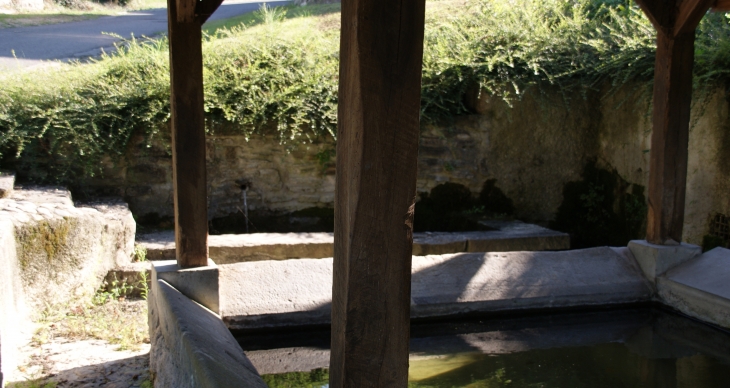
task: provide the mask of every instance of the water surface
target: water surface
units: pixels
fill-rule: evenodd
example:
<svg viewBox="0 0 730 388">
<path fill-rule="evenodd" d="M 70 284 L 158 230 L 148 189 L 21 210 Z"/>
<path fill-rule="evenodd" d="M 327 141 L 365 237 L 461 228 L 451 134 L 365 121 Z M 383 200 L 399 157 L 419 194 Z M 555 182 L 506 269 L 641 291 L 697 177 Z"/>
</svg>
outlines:
<svg viewBox="0 0 730 388">
<path fill-rule="evenodd" d="M 409 387 L 451 387 L 600 388 L 632 387 L 649 388 L 730 388 L 730 335 L 726 332 L 669 312 L 656 309 L 643 308 L 583 313 L 568 313 L 417 324 L 412 327 L 409 379 Z M 328 387 L 329 332 L 312 330 L 262 335 L 238 334 L 239 342 L 270 387 Z"/>
</svg>

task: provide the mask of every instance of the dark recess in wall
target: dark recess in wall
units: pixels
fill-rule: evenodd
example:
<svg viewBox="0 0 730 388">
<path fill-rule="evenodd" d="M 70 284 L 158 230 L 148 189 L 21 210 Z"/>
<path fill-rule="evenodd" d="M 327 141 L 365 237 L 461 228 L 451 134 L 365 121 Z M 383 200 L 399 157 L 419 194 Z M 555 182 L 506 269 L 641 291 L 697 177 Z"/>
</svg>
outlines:
<svg viewBox="0 0 730 388">
<path fill-rule="evenodd" d="M 414 221 L 414 232 L 437 231 L 451 232 L 458 231 L 491 230 L 486 226 L 478 223 L 479 219 L 490 218 L 503 218 L 511 216 L 514 212 L 514 206 L 512 202 L 496 185 L 496 180 L 492 179 L 485 182 L 481 193 L 475 198 L 469 189 L 463 185 L 449 182 L 434 187 L 430 193 L 420 193 L 420 201 L 416 202 Z"/>
<path fill-rule="evenodd" d="M 620 177 L 616 171 L 610 171 L 597 167 L 596 161 L 589 161 L 583 169 L 583 180 L 565 183 L 563 193 L 563 201 L 558 210 L 555 221 L 550 224 L 551 228 L 571 234 L 571 245 L 572 249 L 600 246 L 626 246 L 630 240 L 645 238 L 647 207 L 643 186 L 629 183 Z"/>
</svg>

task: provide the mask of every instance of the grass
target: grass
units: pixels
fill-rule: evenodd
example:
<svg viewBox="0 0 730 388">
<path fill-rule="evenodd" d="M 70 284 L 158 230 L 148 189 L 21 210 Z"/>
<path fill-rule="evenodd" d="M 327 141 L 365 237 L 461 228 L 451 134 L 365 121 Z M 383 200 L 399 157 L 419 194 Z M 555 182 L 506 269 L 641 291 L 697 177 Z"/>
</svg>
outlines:
<svg viewBox="0 0 730 388">
<path fill-rule="evenodd" d="M 156 0 L 133 0 L 130 4 L 123 6 L 119 6 L 111 3 L 101 4 L 95 2 L 87 1 L 76 2 L 77 6 L 73 7 L 64 7 L 57 4 L 46 3 L 45 8 L 39 11 L 10 13 L 0 13 L 0 28 L 24 27 L 51 24 L 55 24 L 73 22 L 88 20 L 104 16 L 124 14 L 129 11 L 133 11 L 156 8 L 166 8 L 166 1 Z"/>
<path fill-rule="evenodd" d="M 124 296 L 132 291 L 133 287 L 124 283 L 115 282 L 109 287 L 105 284 L 93 297 L 91 303 L 72 306 L 52 306 L 46 309 L 38 321 L 39 327 L 32 340 L 37 344 L 42 344 L 54 337 L 62 337 L 73 340 L 97 339 L 106 341 L 111 344 L 119 345 L 118 350 L 138 350 L 143 343 L 149 343 L 149 337 L 147 319 L 147 306 L 146 297 L 148 292 L 145 278 L 141 283 L 143 299 L 128 299 Z"/>
<path fill-rule="evenodd" d="M 147 322 L 147 305 L 145 300 L 109 300 L 101 304 L 81 305 L 65 309 L 53 308 L 47 310 L 39 321 L 40 327 L 34 337 L 34 343 L 42 344 L 55 337 L 62 337 L 74 340 L 99 339 L 119 346 L 117 350 L 138 350 L 143 343 L 149 343 L 149 338 Z"/>
<path fill-rule="evenodd" d="M 422 122 L 433 123 L 471 112 L 464 102 L 465 93 L 477 87 L 510 103 L 529 93 L 539 94 L 546 85 L 561 91 L 565 102 L 631 83 L 650 91 L 654 64 L 655 30 L 634 2 L 619 0 L 441 0 L 427 2 L 421 101 Z M 142 147 L 150 147 L 157 139 L 164 143 L 169 114 L 169 71 L 166 39 L 151 41 L 130 41 L 113 55 L 106 55 L 90 64 L 73 64 L 52 69 L 0 75 L 0 168 L 16 170 L 20 180 L 77 185 L 100 174 L 101 159 L 121 160 L 132 137 L 144 139 Z M 249 136 L 256 134 L 275 134 L 281 143 L 308 143 L 335 136 L 339 53 L 339 4 L 279 7 L 205 25 L 204 62 L 206 130 L 211 134 L 227 131 Z M 700 24 L 696 42 L 695 89 L 713 88 L 730 80 L 730 25 L 725 14 L 708 14 Z"/>
</svg>

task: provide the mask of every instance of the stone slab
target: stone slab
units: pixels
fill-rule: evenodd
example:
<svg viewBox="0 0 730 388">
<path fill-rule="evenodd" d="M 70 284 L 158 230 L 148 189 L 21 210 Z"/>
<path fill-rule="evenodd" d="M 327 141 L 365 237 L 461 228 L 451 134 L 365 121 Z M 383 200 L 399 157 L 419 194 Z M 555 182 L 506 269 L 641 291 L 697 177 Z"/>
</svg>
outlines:
<svg viewBox="0 0 730 388">
<path fill-rule="evenodd" d="M 519 221 L 483 221 L 484 224 L 495 229 L 488 231 L 458 232 L 436 232 L 414 233 L 413 254 L 417 256 L 466 252 L 535 251 L 542 250 L 564 250 L 570 248 L 570 239 L 568 234 L 557 232 L 535 225 L 523 223 Z M 332 233 L 254 233 L 246 234 L 209 235 L 209 256 L 219 264 L 225 264 L 248 261 L 279 260 L 298 258 L 321 258 L 332 257 L 334 252 L 334 238 Z M 170 260 L 175 259 L 174 231 L 167 231 L 138 236 L 138 243 L 146 247 L 148 260 Z"/>
<path fill-rule="evenodd" d="M 524 223 L 519 221 L 508 221 L 486 220 L 479 223 L 496 230 L 471 236 L 470 235 L 466 252 L 496 252 L 521 251 L 566 250 L 570 249 L 570 237 L 568 233 L 559 232 L 533 224 Z"/>
<path fill-rule="evenodd" d="M 13 173 L 4 172 L 0 172 L 0 198 L 5 198 L 10 197 L 12 193 L 14 188 L 15 176 Z"/>
<path fill-rule="evenodd" d="M 695 258 L 669 271 L 663 276 L 657 278 L 657 286 L 658 294 L 663 302 L 689 315 L 725 328 L 730 328 L 730 250 L 718 247 Z"/>
<path fill-rule="evenodd" d="M 153 284 L 159 280 L 163 280 L 171 285 L 184 295 L 216 313 L 220 313 L 219 300 L 219 270 L 215 263 L 209 259 L 208 266 L 182 269 L 178 266 L 176 261 L 160 261 L 152 262 L 152 274 L 151 280 Z"/>
<path fill-rule="evenodd" d="M 653 292 L 626 248 L 611 248 L 604 247 L 572 251 L 542 252 L 466 253 L 413 257 L 412 294 L 411 317 L 425 318 L 500 311 L 620 304 L 649 301 Z M 330 322 L 332 279 L 332 258 L 239 263 L 221 266 L 220 279 L 221 316 L 230 327 L 240 329 L 304 325 L 325 325 Z"/>
<path fill-rule="evenodd" d="M 150 369 L 155 377 L 155 387 L 196 388 L 202 387 L 211 388 L 267 387 L 259 375 L 229 331 L 217 315 L 189 299 L 163 280 L 158 280 L 153 283 L 150 299 L 148 297 L 151 347 L 150 356 Z"/>
<path fill-rule="evenodd" d="M 239 234 L 213 235 L 209 236 L 209 256 L 219 264 L 223 264 L 246 261 L 277 260 L 306 257 L 317 258 L 333 256 L 333 244 L 334 238 L 332 233 L 253 233 L 251 234 Z M 139 236 L 138 243 L 146 247 L 148 260 L 171 260 L 175 259 L 174 231 L 167 231 Z"/>
<path fill-rule="evenodd" d="M 628 247 L 649 280 L 654 283 L 656 278 L 667 271 L 701 254 L 701 247 L 694 245 L 684 243 L 674 246 L 658 245 L 650 243 L 645 240 L 633 240 L 629 242 Z"/>
</svg>

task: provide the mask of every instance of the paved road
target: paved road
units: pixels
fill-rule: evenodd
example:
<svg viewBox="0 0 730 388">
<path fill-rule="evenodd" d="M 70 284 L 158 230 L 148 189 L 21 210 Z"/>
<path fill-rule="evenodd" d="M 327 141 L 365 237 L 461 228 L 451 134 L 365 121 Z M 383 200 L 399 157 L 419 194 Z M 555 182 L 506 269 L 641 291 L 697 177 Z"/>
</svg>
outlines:
<svg viewBox="0 0 730 388">
<path fill-rule="evenodd" d="M 29 27 L 9 28 L 0 29 L 0 69 L 28 68 L 42 64 L 44 60 L 57 59 L 83 58 L 100 54 L 102 48 L 109 51 L 119 39 L 101 32 L 117 34 L 128 39 L 133 33 L 135 37 L 146 36 L 153 36 L 167 31 L 167 16 L 166 9 L 152 9 L 143 11 L 132 12 L 117 16 L 108 16 L 86 21 Z M 232 17 L 259 9 L 261 2 L 254 0 L 236 0 L 224 2 L 211 17 L 208 21 Z M 268 1 L 269 5 L 283 5 L 289 1 Z"/>
</svg>

